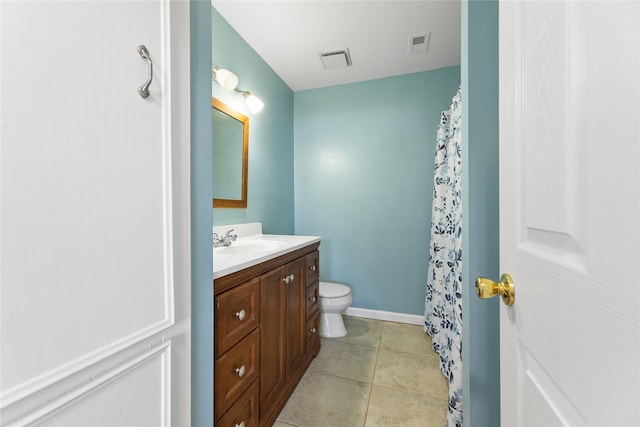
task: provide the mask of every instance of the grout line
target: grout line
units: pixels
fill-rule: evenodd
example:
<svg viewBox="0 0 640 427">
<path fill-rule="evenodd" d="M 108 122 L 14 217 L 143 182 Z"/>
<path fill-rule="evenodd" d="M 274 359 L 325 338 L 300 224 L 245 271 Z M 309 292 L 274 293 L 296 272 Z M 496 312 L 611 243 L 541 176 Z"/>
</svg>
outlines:
<svg viewBox="0 0 640 427">
<path fill-rule="evenodd" d="M 385 323 L 383 320 L 383 324 L 380 333 L 378 337 L 378 344 L 374 363 L 374 367 L 373 374 L 371 379 L 369 396 L 367 402 L 365 413 L 364 423 L 363 427 L 366 427 L 367 420 L 369 413 L 369 408 L 373 391 L 375 376 L 378 366 L 377 367 L 381 345 L 381 341 L 382 335 L 384 331 Z"/>
</svg>

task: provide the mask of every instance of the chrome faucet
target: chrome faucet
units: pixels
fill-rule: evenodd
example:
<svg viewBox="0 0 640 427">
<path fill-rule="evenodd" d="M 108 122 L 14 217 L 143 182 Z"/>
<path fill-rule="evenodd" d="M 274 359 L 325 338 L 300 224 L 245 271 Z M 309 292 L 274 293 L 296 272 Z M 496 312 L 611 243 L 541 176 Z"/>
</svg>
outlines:
<svg viewBox="0 0 640 427">
<path fill-rule="evenodd" d="M 221 247 L 230 246 L 232 242 L 236 240 L 238 235 L 234 234 L 230 234 L 235 230 L 233 229 L 227 231 L 225 235 L 221 237 L 216 233 L 213 234 L 213 247 Z"/>
</svg>

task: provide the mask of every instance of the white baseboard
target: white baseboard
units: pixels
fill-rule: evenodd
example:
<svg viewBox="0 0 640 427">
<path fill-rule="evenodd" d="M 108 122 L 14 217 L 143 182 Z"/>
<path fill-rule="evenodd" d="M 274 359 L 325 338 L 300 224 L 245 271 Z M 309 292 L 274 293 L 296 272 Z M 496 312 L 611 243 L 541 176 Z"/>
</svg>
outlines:
<svg viewBox="0 0 640 427">
<path fill-rule="evenodd" d="M 348 307 L 344 314 L 348 316 L 358 317 L 402 323 L 418 325 L 424 325 L 424 316 L 409 314 L 384 311 L 352 307 Z"/>
</svg>

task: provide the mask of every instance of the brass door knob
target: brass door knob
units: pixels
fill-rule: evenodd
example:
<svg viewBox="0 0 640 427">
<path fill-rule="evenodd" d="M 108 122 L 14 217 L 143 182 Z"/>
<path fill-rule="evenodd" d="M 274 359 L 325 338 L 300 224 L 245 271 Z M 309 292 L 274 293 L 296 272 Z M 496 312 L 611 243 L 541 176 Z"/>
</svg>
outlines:
<svg viewBox="0 0 640 427">
<path fill-rule="evenodd" d="M 515 287 L 511 275 L 507 274 L 503 274 L 499 283 L 497 283 L 487 278 L 481 277 L 477 277 L 475 285 L 476 293 L 480 298 L 485 299 L 493 297 L 500 294 L 504 303 L 508 306 L 514 305 L 515 297 Z"/>
</svg>

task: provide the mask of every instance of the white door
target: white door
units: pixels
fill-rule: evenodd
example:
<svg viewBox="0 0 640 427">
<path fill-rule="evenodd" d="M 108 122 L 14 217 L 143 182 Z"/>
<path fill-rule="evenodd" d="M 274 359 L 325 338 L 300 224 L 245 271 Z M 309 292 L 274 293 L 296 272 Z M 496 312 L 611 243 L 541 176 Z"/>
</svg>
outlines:
<svg viewBox="0 0 640 427">
<path fill-rule="evenodd" d="M 188 163 L 189 142 L 188 101 L 188 2 L 153 1 L 74 1 L 0 1 L 1 74 L 0 181 L 1 212 L 0 223 L 0 423 L 4 425 L 59 425 L 63 426 L 120 425 L 188 425 L 189 419 L 189 264 L 188 253 Z M 142 98 L 137 89 L 149 80 L 150 63 L 138 53 L 138 45 L 145 45 L 154 65 L 148 98 Z"/>
<path fill-rule="evenodd" d="M 501 1 L 499 14 L 500 71 L 500 231 L 501 272 L 511 274 L 515 285 L 515 305 L 500 304 L 501 340 L 501 418 L 503 426 L 640 426 L 640 3 L 636 1 L 607 2 L 585 1 L 556 2 Z"/>
</svg>

